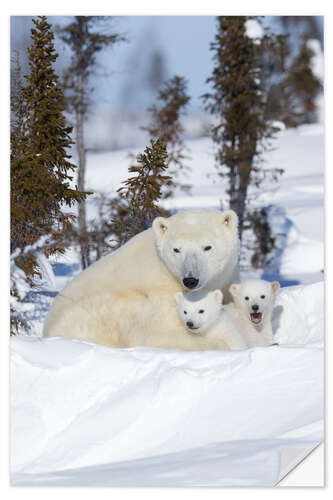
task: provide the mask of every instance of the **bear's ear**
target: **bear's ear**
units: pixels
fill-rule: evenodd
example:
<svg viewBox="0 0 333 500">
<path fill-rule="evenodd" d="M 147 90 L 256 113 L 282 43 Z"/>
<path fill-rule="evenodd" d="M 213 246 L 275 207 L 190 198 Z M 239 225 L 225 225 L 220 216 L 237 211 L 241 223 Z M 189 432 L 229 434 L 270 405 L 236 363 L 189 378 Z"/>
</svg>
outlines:
<svg viewBox="0 0 333 500">
<path fill-rule="evenodd" d="M 229 291 L 233 297 L 234 296 L 236 295 L 240 285 L 238 284 L 232 284 L 229 289 Z"/>
<path fill-rule="evenodd" d="M 236 213 L 232 210 L 229 210 L 225 211 L 221 214 L 222 218 L 222 223 L 229 229 L 233 230 L 237 230 L 238 228 L 238 217 Z"/>
<path fill-rule="evenodd" d="M 180 292 L 176 292 L 174 295 L 174 298 L 176 303 L 179 304 L 183 298 L 183 292 L 179 291 Z"/>
<path fill-rule="evenodd" d="M 221 290 L 217 289 L 212 292 L 214 298 L 217 303 L 222 304 L 223 300 L 223 294 Z"/>
<path fill-rule="evenodd" d="M 167 218 L 160 217 L 156 217 L 158 218 L 155 218 L 152 224 L 152 228 L 155 235 L 160 240 L 167 230 L 168 226 L 169 223 Z"/>
<path fill-rule="evenodd" d="M 274 293 L 276 294 L 280 288 L 280 286 L 279 282 L 275 281 L 271 283 L 271 286 Z"/>
</svg>

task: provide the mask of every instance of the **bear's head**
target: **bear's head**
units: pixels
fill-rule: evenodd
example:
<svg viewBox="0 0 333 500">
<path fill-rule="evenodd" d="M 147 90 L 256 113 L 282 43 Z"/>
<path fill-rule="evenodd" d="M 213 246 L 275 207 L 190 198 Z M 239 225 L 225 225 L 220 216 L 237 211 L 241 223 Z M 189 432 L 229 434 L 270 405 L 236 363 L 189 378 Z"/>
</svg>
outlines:
<svg viewBox="0 0 333 500">
<path fill-rule="evenodd" d="M 187 290 L 196 290 L 204 287 L 215 288 L 214 283 L 219 275 L 230 266 L 234 266 L 238 256 L 238 218 L 235 212 L 231 210 L 220 212 L 204 210 L 183 211 L 169 218 L 158 217 L 154 220 L 152 225 L 157 251 L 161 259 L 171 273 L 179 279 L 183 287 Z"/>
<path fill-rule="evenodd" d="M 174 296 L 176 303 L 178 306 L 178 313 L 186 328 L 193 333 L 203 333 L 209 329 L 218 319 L 223 308 L 222 304 L 223 298 L 223 294 L 219 289 L 207 292 L 202 290 L 194 291 L 183 294 L 183 292 L 177 292 Z"/>
<path fill-rule="evenodd" d="M 278 291 L 280 287 L 279 283 L 275 281 L 271 283 L 267 281 L 258 279 L 250 279 L 240 284 L 232 284 L 230 287 L 230 292 L 233 297 L 233 300 L 239 311 L 241 311 L 248 321 L 254 325 L 259 326 L 264 322 L 266 318 L 270 318 Z"/>
</svg>

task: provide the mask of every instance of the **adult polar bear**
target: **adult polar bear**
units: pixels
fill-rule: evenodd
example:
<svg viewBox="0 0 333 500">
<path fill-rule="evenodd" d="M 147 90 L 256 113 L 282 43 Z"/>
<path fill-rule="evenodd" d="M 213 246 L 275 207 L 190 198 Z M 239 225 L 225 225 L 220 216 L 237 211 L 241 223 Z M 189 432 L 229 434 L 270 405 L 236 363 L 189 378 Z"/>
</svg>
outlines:
<svg viewBox="0 0 333 500">
<path fill-rule="evenodd" d="M 224 342 L 192 335 L 186 331 L 178 315 L 174 300 L 175 293 L 184 289 L 191 290 L 203 288 L 210 290 L 221 289 L 226 296 L 229 286 L 238 280 L 238 216 L 232 211 L 219 212 L 204 210 L 190 210 L 178 213 L 168 218 L 159 217 L 154 220 L 151 228 L 137 235 L 115 252 L 101 259 L 74 278 L 56 298 L 45 320 L 43 333 L 45 337 L 58 336 L 83 340 L 115 347 L 150 346 L 164 348 L 178 348 L 188 350 L 219 349 L 227 348 Z"/>
</svg>

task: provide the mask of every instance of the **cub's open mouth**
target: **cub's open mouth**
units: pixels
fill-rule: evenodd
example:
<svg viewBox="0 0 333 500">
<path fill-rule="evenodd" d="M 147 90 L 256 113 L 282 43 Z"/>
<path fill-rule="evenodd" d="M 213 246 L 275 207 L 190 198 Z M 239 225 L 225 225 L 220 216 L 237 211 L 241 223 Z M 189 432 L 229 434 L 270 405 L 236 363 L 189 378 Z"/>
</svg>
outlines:
<svg viewBox="0 0 333 500">
<path fill-rule="evenodd" d="M 262 313 L 251 313 L 250 316 L 252 323 L 257 324 L 259 324 L 262 320 Z"/>
</svg>

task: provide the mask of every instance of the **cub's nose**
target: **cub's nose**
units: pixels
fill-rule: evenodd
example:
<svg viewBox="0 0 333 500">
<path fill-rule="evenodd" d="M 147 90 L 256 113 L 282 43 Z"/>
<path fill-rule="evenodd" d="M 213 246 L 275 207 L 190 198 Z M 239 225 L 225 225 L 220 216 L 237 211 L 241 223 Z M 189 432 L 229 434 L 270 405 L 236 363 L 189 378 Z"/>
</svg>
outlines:
<svg viewBox="0 0 333 500">
<path fill-rule="evenodd" d="M 199 280 L 193 277 L 188 277 L 183 279 L 183 283 L 186 288 L 191 289 L 195 288 L 198 285 L 199 281 Z"/>
<path fill-rule="evenodd" d="M 252 310 L 255 311 L 255 312 L 259 310 L 259 306 L 257 304 L 253 304 L 255 305 L 252 305 Z"/>
<path fill-rule="evenodd" d="M 189 321 L 187 321 L 186 324 L 189 328 L 192 328 L 194 326 L 193 322 Z"/>
</svg>

